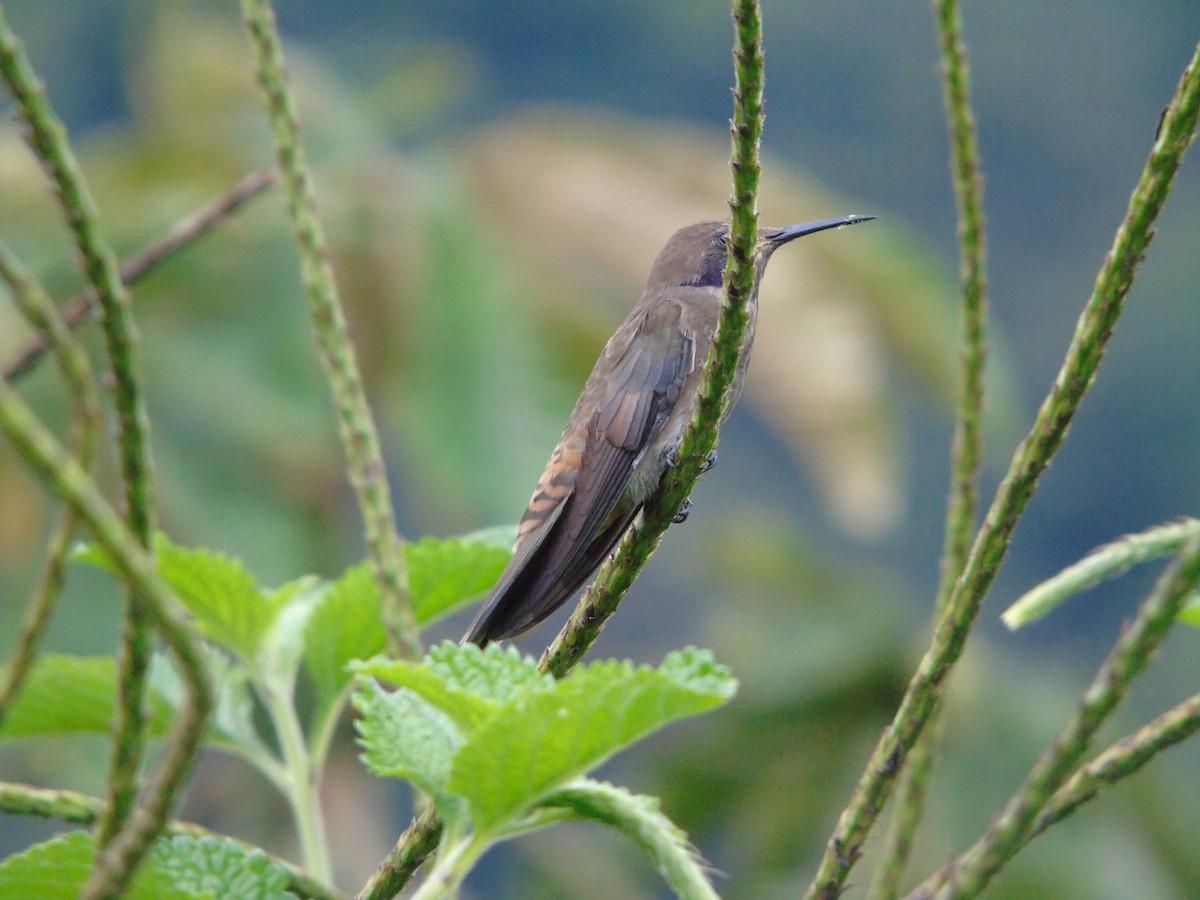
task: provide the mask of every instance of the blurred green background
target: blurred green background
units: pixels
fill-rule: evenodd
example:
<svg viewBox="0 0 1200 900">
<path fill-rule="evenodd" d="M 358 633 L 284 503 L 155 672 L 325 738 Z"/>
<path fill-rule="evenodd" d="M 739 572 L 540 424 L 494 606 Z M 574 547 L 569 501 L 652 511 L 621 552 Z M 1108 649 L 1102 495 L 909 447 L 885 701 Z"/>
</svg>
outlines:
<svg viewBox="0 0 1200 900">
<path fill-rule="evenodd" d="M 756 350 L 745 398 L 722 438 L 720 466 L 699 485 L 692 519 L 672 532 L 595 650 L 656 663 L 670 647 L 710 645 L 743 682 L 731 706 L 654 738 L 601 773 L 637 790 L 657 794 L 717 870 L 723 897 L 790 898 L 803 886 L 925 639 L 936 580 L 948 467 L 956 339 L 954 218 L 932 21 L 926 4 L 766 1 L 767 111 L 762 217 L 776 225 L 856 212 L 879 214 L 877 224 L 789 245 L 767 273 Z M 652 258 L 675 227 L 723 214 L 727 183 L 731 27 L 724 4 L 694 1 L 353 3 L 283 3 L 278 11 L 341 288 L 388 456 L 404 534 L 452 534 L 517 520 L 600 345 L 636 299 Z M 923 875 L 974 840 L 1067 715 L 1154 573 L 1136 571 L 1013 636 L 998 626 L 998 613 L 1019 594 L 1101 542 L 1200 509 L 1200 358 L 1195 300 L 1200 277 L 1200 174 L 1188 158 L 1096 385 L 1022 524 L 948 703 L 945 744 L 913 873 Z M 985 503 L 1054 374 L 1153 137 L 1154 126 L 1200 31 L 1196 1 L 967 4 L 966 21 L 986 177 L 993 329 Z M 280 198 L 270 194 L 136 288 L 162 525 L 176 540 L 235 553 L 268 585 L 309 571 L 332 576 L 363 553 Z M 271 156 L 235 4 L 30 0 L 5 4 L 74 136 L 112 241 L 127 255 Z M 992 889 L 995 897 L 1200 897 L 1200 752 L 1176 749 L 1026 850 Z M 631 847 L 593 827 L 564 827 L 492 852 L 467 886 L 478 897 L 654 897 L 664 891 Z M 69 245 L 9 103 L 0 126 L 0 231 L 61 297 L 81 287 Z M 348 732 L 324 788 L 342 886 L 359 886 L 407 820 L 410 798 L 360 771 Z M 7 448 L 0 450 L 0 636 L 14 634 L 53 509 Z M 182 815 L 294 856 L 283 805 L 237 761 L 205 759 Z M 57 650 L 108 654 L 116 644 L 117 597 L 103 577 L 75 568 L 49 642 Z M 0 778 L 98 791 L 107 759 L 101 743 L 25 745 L 0 752 Z M 1198 634 L 1176 634 L 1104 736 L 1113 740 L 1195 690 Z M 41 410 L 61 421 L 60 386 L 46 365 L 22 385 Z M 0 850 L 10 852 L 56 827 L 3 817 Z M 29 335 L 0 297 L 0 360 L 9 360 Z M 559 625 L 559 617 L 522 644 L 536 654 Z M 457 637 L 468 612 L 429 637 Z M 848 895 L 860 895 L 870 867 L 862 866 Z"/>
</svg>

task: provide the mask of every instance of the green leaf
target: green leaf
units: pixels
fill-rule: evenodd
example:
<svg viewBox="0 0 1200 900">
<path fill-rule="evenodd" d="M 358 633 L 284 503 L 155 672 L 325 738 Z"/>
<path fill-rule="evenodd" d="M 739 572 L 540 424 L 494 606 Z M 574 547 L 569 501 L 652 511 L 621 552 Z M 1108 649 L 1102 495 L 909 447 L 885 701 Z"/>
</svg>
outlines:
<svg viewBox="0 0 1200 900">
<path fill-rule="evenodd" d="M 178 888 L 219 898 L 237 898 L 241 900 L 273 900 L 296 897 L 287 888 L 290 876 L 283 867 L 273 862 L 260 850 L 246 848 L 232 840 L 215 836 L 177 836 L 157 842 L 146 864 L 147 868 L 161 875 Z"/>
<path fill-rule="evenodd" d="M 375 580 L 369 564 L 364 563 L 347 570 L 320 599 L 308 620 L 305 638 L 305 664 L 315 686 L 319 706 L 324 707 L 340 695 L 352 677 L 346 666 L 353 660 L 366 659 L 385 651 L 387 639 L 381 616 L 381 605 Z"/>
<path fill-rule="evenodd" d="M 263 638 L 275 619 L 278 609 L 259 589 L 253 576 L 240 562 L 225 555 L 202 549 L 180 548 L 159 534 L 154 543 L 162 577 L 168 582 L 186 608 L 195 616 L 197 625 L 205 636 L 229 650 L 249 664 L 253 664 Z"/>
<path fill-rule="evenodd" d="M 1200 593 L 1193 593 L 1188 601 L 1177 617 L 1180 621 L 1195 627 L 1200 628 Z"/>
<path fill-rule="evenodd" d="M 356 723 L 364 762 L 378 775 L 410 780 L 437 798 L 444 799 L 451 761 L 463 742 L 463 737 L 449 715 L 411 691 L 404 688 L 388 692 L 372 679 L 364 679 L 352 699 L 361 716 Z"/>
<path fill-rule="evenodd" d="M 533 690 L 552 690 L 555 683 L 552 677 L 538 673 L 536 662 L 530 657 L 522 657 L 514 647 L 503 648 L 494 644 L 483 650 L 472 644 L 461 646 L 448 641 L 432 649 L 421 664 L 391 660 L 373 660 L 355 665 L 354 669 L 358 674 L 371 676 L 410 690 L 451 717 L 464 734 L 468 734 L 495 715 L 502 706 L 518 699 Z"/>
<path fill-rule="evenodd" d="M 88 877 L 94 854 L 94 838 L 89 832 L 75 831 L 28 848 L 0 863 L 0 897 L 16 900 L 75 900 Z M 221 897 L 239 895 L 219 893 L 196 889 L 185 883 L 175 883 L 170 874 L 148 860 L 122 895 L 125 900 L 217 900 Z M 288 896 L 283 894 L 253 896 Z"/>
<path fill-rule="evenodd" d="M 405 545 L 405 555 L 411 600 L 418 624 L 429 624 L 465 602 L 481 595 L 492 588 L 510 559 L 515 530 L 509 527 L 482 530 L 461 537 L 439 538 L 427 537 Z"/>
<path fill-rule="evenodd" d="M 670 654 L 658 670 L 610 660 L 579 668 L 546 691 L 535 691 L 504 707 L 466 740 L 454 759 L 447 789 L 468 799 L 477 833 L 486 833 L 528 809 L 549 794 L 624 748 L 676 719 L 697 714 L 729 700 L 737 685 L 725 668 L 715 664 L 709 653 L 690 648 Z"/>
<path fill-rule="evenodd" d="M 659 800 L 654 797 L 633 794 L 623 788 L 589 779 L 577 779 L 544 799 L 543 806 L 569 809 L 579 818 L 595 821 L 613 828 L 632 840 L 652 859 L 674 893 L 685 900 L 715 900 L 718 896 L 711 886 L 705 864 L 688 841 L 686 833 L 661 812 Z"/>
<path fill-rule="evenodd" d="M 329 586 L 314 576 L 304 576 L 274 591 L 267 599 L 267 605 L 277 612 L 259 641 L 257 663 L 265 681 L 283 697 L 289 698 L 293 695 L 296 676 L 305 654 L 305 643 L 310 617 Z"/>
<path fill-rule="evenodd" d="M 87 734 L 110 735 L 113 718 L 117 679 L 115 663 L 111 657 L 80 657 L 57 654 L 45 654 L 37 659 L 25 682 L 23 689 L 11 706 L 0 730 L 0 741 L 22 738 Z M 151 691 L 150 733 L 157 738 L 165 733 L 172 716 L 172 707 L 160 692 Z"/>
</svg>

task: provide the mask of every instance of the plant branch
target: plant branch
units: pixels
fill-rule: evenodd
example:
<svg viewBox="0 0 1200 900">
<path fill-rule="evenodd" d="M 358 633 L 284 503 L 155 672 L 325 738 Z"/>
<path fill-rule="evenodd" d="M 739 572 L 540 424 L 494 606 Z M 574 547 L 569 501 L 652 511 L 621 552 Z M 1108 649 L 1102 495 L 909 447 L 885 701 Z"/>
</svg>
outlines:
<svg viewBox="0 0 1200 900">
<path fill-rule="evenodd" d="M 1095 797 L 1101 789 L 1135 773 L 1158 753 L 1180 742 L 1200 730 L 1200 694 L 1196 694 L 1133 733 L 1117 742 L 1073 774 L 1070 779 L 1057 790 L 1038 818 L 1027 838 L 1031 839 L 1058 822 Z"/>
<path fill-rule="evenodd" d="M 1018 520 L 1033 494 L 1039 477 L 1062 444 L 1077 409 L 1091 385 L 1137 269 L 1152 236 L 1152 225 L 1162 208 L 1183 155 L 1194 134 L 1200 102 L 1200 60 L 1193 56 L 1167 109 L 1149 157 L 1081 317 L 1055 383 L 1039 409 L 1033 427 L 1017 449 L 971 549 L 962 575 L 957 581 L 925 653 L 891 724 L 886 728 L 827 845 L 823 858 L 806 897 L 837 897 L 894 783 L 895 775 L 940 698 L 943 683 L 963 651 L 968 633 L 1006 552 Z"/>
<path fill-rule="evenodd" d="M 189 246 L 238 211 L 241 207 L 278 181 L 278 171 L 272 167 L 255 170 L 247 175 L 226 193 L 181 219 L 163 235 L 150 243 L 120 265 L 118 271 L 123 285 L 130 286 L 181 250 Z M 4 378 L 14 382 L 34 369 L 51 345 L 45 335 L 39 335 L 20 351 L 4 372 Z M 91 318 L 98 308 L 95 291 L 88 289 L 65 304 L 62 316 L 70 328 L 75 328 Z"/>
<path fill-rule="evenodd" d="M 749 323 L 747 307 L 754 288 L 754 257 L 758 239 L 757 194 L 760 170 L 759 151 L 762 129 L 763 63 L 761 13 L 757 2 L 738 0 L 733 4 L 735 77 L 731 164 L 732 176 L 731 225 L 724 281 L 725 292 L 714 342 L 704 366 L 695 413 L 681 440 L 679 465 L 668 470 L 656 492 L 647 501 L 639 523 L 627 533 L 612 556 L 601 567 L 593 585 L 585 592 L 572 616 L 539 661 L 539 669 L 561 678 L 587 651 L 640 572 L 698 479 L 705 459 L 716 446 L 719 426 L 729 401 L 729 394 Z"/>
<path fill-rule="evenodd" d="M 1200 535 L 1191 538 L 1173 564 L 1164 572 L 1086 691 L 1079 708 L 1049 749 L 1038 759 L 1023 783 L 985 834 L 971 849 L 925 881 L 911 896 L 923 900 L 938 895 L 969 897 L 979 894 L 1001 868 L 1030 840 L 1041 812 L 1076 769 L 1099 728 L 1123 698 L 1132 681 L 1148 665 L 1149 659 L 1169 630 L 1191 591 L 1200 583 Z M 1055 809 L 1066 815 L 1066 804 Z"/>
<path fill-rule="evenodd" d="M 118 428 L 119 467 L 123 484 L 126 520 L 140 543 L 148 547 L 152 526 L 152 486 L 148 446 L 149 426 L 138 381 L 137 338 L 128 294 L 120 280 L 115 256 L 100 232 L 97 212 L 80 167 L 68 142 L 64 125 L 54 111 L 20 41 L 7 25 L 4 12 L 0 7 L 0 73 L 18 105 L 28 128 L 28 139 L 55 186 L 62 210 L 82 260 L 82 268 L 100 303 Z M 139 768 L 146 743 L 144 702 L 145 684 L 153 638 L 148 621 L 153 616 L 136 592 L 130 591 L 126 603 L 126 620 L 122 638 L 116 732 L 109 778 L 110 804 L 97 833 L 98 846 L 105 849 L 124 828 L 135 801 Z M 130 873 L 116 872 L 118 885 Z"/>
<path fill-rule="evenodd" d="M 962 34 L 961 8 L 957 0 L 938 0 L 934 7 L 942 62 L 942 87 L 950 146 L 952 178 L 957 208 L 962 320 L 959 387 L 951 465 L 952 471 L 935 614 L 940 615 L 964 567 L 979 506 L 978 475 L 981 459 L 981 423 L 983 411 L 987 305 L 986 239 L 977 130 L 970 99 L 970 70 Z M 869 894 L 874 900 L 887 900 L 895 896 L 923 813 L 925 792 L 938 739 L 938 710 L 934 707 L 924 731 L 913 746 L 900 776 L 893 816 Z"/>
<path fill-rule="evenodd" d="M 762 124 L 763 69 L 761 11 L 757 0 L 735 0 L 732 13 L 735 27 L 735 109 L 731 125 L 732 149 L 731 233 L 724 280 L 726 290 L 713 347 L 706 362 L 696 412 L 682 439 L 679 465 L 670 470 L 644 508 L 640 524 L 629 530 L 603 565 L 563 629 L 539 659 L 539 669 L 560 679 L 582 658 L 646 562 L 699 477 L 704 460 L 713 449 L 747 327 L 746 307 L 754 287 L 754 253 L 757 243 L 757 195 Z M 442 824 L 430 806 L 408 828 L 359 894 L 357 900 L 382 900 L 398 893 L 441 838 Z"/>
<path fill-rule="evenodd" d="M 1002 619 L 1009 628 L 1014 630 L 1038 619 L 1071 597 L 1093 587 L 1106 579 L 1118 576 L 1133 566 L 1178 552 L 1190 537 L 1200 533 L 1200 519 L 1185 518 L 1178 522 L 1157 526 L 1137 534 L 1128 535 L 1091 551 L 1083 558 L 1026 593 L 1003 613 Z"/>
<path fill-rule="evenodd" d="M 90 467 L 96 436 L 101 432 L 103 415 L 93 372 L 86 353 L 70 331 L 44 287 L 21 263 L 5 243 L 0 242 L 0 277 L 8 286 L 14 301 L 23 315 L 44 337 L 47 344 L 55 349 L 72 407 L 72 454 L 85 471 Z M 54 606 L 65 576 L 65 561 L 77 520 L 75 509 L 65 506 L 49 538 L 47 559 L 40 579 L 27 610 L 24 623 L 16 644 L 13 658 L 5 669 L 0 685 L 0 725 L 4 720 L 8 707 L 16 697 L 36 657 L 39 646 L 52 617 Z"/>
<path fill-rule="evenodd" d="M 187 690 L 164 744 L 164 752 L 146 794 L 108 846 L 98 852 L 94 869 L 83 894 L 83 898 L 116 897 L 165 825 L 173 802 L 202 744 L 204 726 L 213 701 L 202 657 L 186 624 L 186 613 L 158 574 L 156 563 L 139 539 L 108 504 L 87 472 L 63 449 L 9 384 L 0 380 L 0 427 L 28 463 L 77 514 L 112 560 L 132 592 L 141 599 L 147 627 L 157 627 L 178 663 Z"/>
<path fill-rule="evenodd" d="M 102 816 L 105 806 L 101 799 L 72 791 L 39 789 L 27 785 L 0 782 L 0 811 L 12 815 L 21 815 L 52 819 L 88 826 L 94 824 Z M 165 836 L 215 837 L 236 843 L 249 852 L 263 852 L 274 863 L 287 871 L 289 877 L 288 888 L 292 893 L 306 900 L 343 900 L 344 895 L 322 884 L 291 863 L 263 851 L 257 846 L 215 832 L 196 824 L 172 820 L 163 831 Z"/>
<path fill-rule="evenodd" d="M 383 612 L 395 652 L 414 661 L 422 656 L 422 649 L 403 570 L 402 541 L 396 529 L 390 489 L 378 437 L 362 383 L 336 287 L 330 256 L 317 208 L 315 191 L 298 132 L 296 109 L 286 83 L 283 53 L 269 0 L 241 0 L 243 16 L 251 41 L 267 114 L 273 131 L 277 161 L 282 178 L 318 344 L 334 397 L 341 438 L 346 453 L 351 480 L 364 521 L 368 553 L 383 601 Z"/>
</svg>

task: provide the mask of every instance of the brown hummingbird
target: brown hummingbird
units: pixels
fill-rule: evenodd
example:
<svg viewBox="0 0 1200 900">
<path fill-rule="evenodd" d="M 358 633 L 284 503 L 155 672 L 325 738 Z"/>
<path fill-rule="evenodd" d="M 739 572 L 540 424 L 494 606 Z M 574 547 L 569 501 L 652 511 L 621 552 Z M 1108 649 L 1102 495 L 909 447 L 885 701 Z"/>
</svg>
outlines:
<svg viewBox="0 0 1200 900">
<path fill-rule="evenodd" d="M 537 625 L 576 593 L 619 540 L 669 467 L 677 464 L 682 433 L 692 417 L 703 366 L 714 339 L 722 300 L 729 222 L 705 221 L 683 228 L 672 235 L 651 269 L 645 292 L 603 350 L 584 387 L 519 524 L 513 557 L 462 640 L 483 646 L 492 641 L 515 637 Z M 759 283 L 770 256 L 782 245 L 804 235 L 873 219 L 869 216 L 852 215 L 780 228 L 760 229 L 754 257 L 755 279 L 747 310 L 749 323 L 725 415 L 738 399 L 755 331 Z M 686 517 L 690 504 L 686 501 L 676 520 Z"/>
</svg>

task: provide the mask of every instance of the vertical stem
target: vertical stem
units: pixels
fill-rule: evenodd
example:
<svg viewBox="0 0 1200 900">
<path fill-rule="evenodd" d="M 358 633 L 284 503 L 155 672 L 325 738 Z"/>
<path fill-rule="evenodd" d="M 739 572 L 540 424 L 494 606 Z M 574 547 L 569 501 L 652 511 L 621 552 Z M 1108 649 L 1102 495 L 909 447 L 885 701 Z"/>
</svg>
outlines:
<svg viewBox="0 0 1200 900">
<path fill-rule="evenodd" d="M 332 868 L 319 794 L 320 774 L 313 766 L 294 704 L 288 698 L 289 690 L 278 685 L 265 686 L 260 695 L 266 702 L 279 739 L 280 749 L 286 775 L 284 782 L 286 795 L 294 817 L 301 846 L 305 869 L 322 883 L 332 883 Z"/>
<path fill-rule="evenodd" d="M 701 465 L 716 443 L 717 432 L 748 325 L 747 306 L 754 287 L 754 252 L 757 245 L 757 196 L 762 125 L 763 67 L 761 9 L 757 0 L 734 0 L 732 10 L 735 27 L 735 111 L 731 125 L 733 190 L 730 202 L 732 219 L 725 279 L 726 292 L 713 346 L 705 365 L 696 412 L 684 434 L 680 449 L 680 463 L 646 504 L 641 526 L 626 533 L 612 556 L 602 565 L 595 580 L 558 636 L 539 659 L 539 669 L 561 678 L 581 659 L 640 571 L 700 475 Z M 381 900 L 398 894 L 441 838 L 442 824 L 431 806 L 413 822 L 358 895 L 359 900 Z"/>
<path fill-rule="evenodd" d="M 1078 709 L 1051 747 L 1040 756 L 1025 780 L 985 834 L 968 852 L 924 882 L 913 894 L 914 898 L 951 897 L 972 897 L 982 892 L 1002 866 L 1025 845 L 1035 830 L 1039 814 L 1051 803 L 1056 791 L 1069 780 L 1086 753 L 1093 736 L 1123 698 L 1133 678 L 1147 666 L 1150 657 L 1174 623 L 1180 609 L 1200 581 L 1200 536 L 1191 539 L 1171 566 L 1163 573 L 1089 686 Z"/>
<path fill-rule="evenodd" d="M 152 528 L 151 475 L 148 454 L 148 423 L 138 381 L 137 338 L 128 295 L 120 279 L 116 258 L 99 231 L 95 206 L 67 138 L 65 128 L 53 110 L 19 40 L 7 25 L 4 12 L 0 7 L 0 73 L 17 102 L 29 129 L 29 140 L 54 183 L 65 216 L 81 256 L 84 272 L 99 298 L 118 423 L 119 466 L 123 482 L 126 521 L 143 546 L 148 546 Z M 98 830 L 98 845 L 105 847 L 123 826 L 132 809 L 137 790 L 137 773 L 145 746 L 144 687 L 153 638 L 143 600 L 131 591 L 127 599 L 126 624 L 120 658 L 119 702 L 110 777 L 110 800 L 108 810 Z"/>
<path fill-rule="evenodd" d="M 898 770 L 938 702 L 946 680 L 963 650 L 970 630 L 1008 548 L 1014 530 L 1035 489 L 1040 476 L 1062 444 L 1074 416 L 1093 381 L 1135 275 L 1153 234 L 1152 227 L 1164 204 L 1185 151 L 1193 138 L 1200 105 L 1200 46 L 1184 72 L 1163 117 L 1158 134 L 1110 249 L 1097 275 L 1093 292 L 1082 312 L 1055 383 L 1041 405 L 1031 429 L 1016 450 L 969 553 L 962 574 L 955 583 L 927 649 L 893 719 L 881 737 L 831 837 L 806 897 L 837 897 L 891 791 Z"/>
<path fill-rule="evenodd" d="M 25 317 L 54 350 L 65 380 L 72 407 L 73 455 L 85 471 L 90 467 L 96 436 L 101 432 L 103 415 L 93 373 L 87 355 L 70 330 L 48 293 L 4 243 L 0 241 L 0 277 L 9 287 L 14 301 Z M 68 505 L 63 510 L 51 536 L 43 575 L 30 602 L 13 657 L 0 680 L 0 725 L 4 720 L 7 709 L 18 693 L 35 660 L 41 641 L 52 617 L 54 606 L 65 575 L 65 561 L 77 520 L 75 510 Z"/>
<path fill-rule="evenodd" d="M 368 552 L 383 600 L 385 621 L 396 652 L 415 660 L 423 653 L 403 571 L 402 541 L 396 530 L 391 495 L 378 436 L 367 401 L 340 302 L 304 149 L 299 140 L 296 111 L 286 81 L 282 49 L 269 0 L 242 0 L 243 18 L 250 35 L 266 109 L 273 132 L 277 159 L 289 208 L 304 281 L 321 356 L 333 392 L 342 442 L 347 456 L 350 477 L 364 521 Z"/>
<path fill-rule="evenodd" d="M 937 0 L 934 6 L 942 61 L 942 82 L 951 154 L 951 165 L 958 221 L 962 322 L 959 387 L 951 465 L 952 470 L 935 618 L 940 615 L 965 565 L 978 508 L 978 473 L 981 457 L 981 422 L 983 406 L 987 314 L 986 243 L 977 131 L 970 100 L 970 71 L 962 35 L 961 9 L 958 0 Z M 925 788 L 931 773 L 939 732 L 937 707 L 910 753 L 899 780 L 893 816 L 869 894 L 873 900 L 890 900 L 895 897 L 924 810 Z"/>
</svg>

